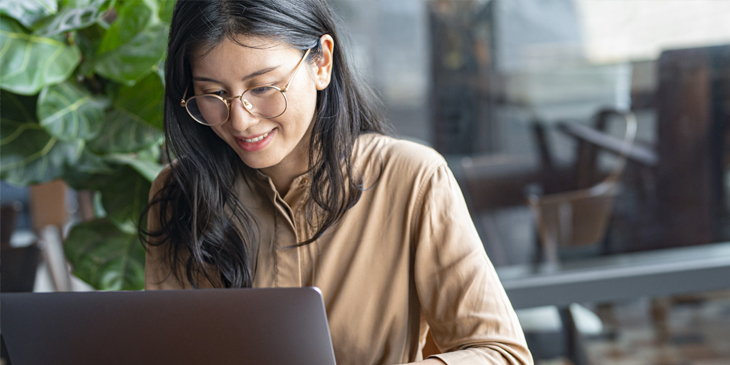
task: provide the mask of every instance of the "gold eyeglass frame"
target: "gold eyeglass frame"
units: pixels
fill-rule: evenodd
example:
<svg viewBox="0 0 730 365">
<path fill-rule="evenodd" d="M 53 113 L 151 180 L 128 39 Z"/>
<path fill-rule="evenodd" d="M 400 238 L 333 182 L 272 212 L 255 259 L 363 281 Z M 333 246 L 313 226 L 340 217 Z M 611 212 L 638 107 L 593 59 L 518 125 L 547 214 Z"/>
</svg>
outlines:
<svg viewBox="0 0 730 365">
<path fill-rule="evenodd" d="M 311 50 L 309 48 L 304 54 L 302 58 L 298 63 L 288 80 L 283 89 L 273 85 L 257 85 L 246 90 L 239 96 L 224 97 L 214 94 L 206 94 L 194 95 L 186 100 L 186 95 L 189 88 L 189 84 L 186 88 L 180 104 L 181 107 L 184 107 L 193 120 L 203 125 L 210 126 L 217 126 L 225 123 L 230 119 L 231 101 L 235 99 L 239 99 L 247 112 L 255 117 L 265 119 L 271 119 L 276 118 L 285 113 L 288 107 L 288 100 L 286 94 L 291 83 L 301 67 Z M 278 115 L 270 117 L 265 117 L 257 114 L 252 111 L 253 105 L 247 100 L 242 97 L 249 91 L 260 87 L 270 87 L 280 92 L 284 98 L 285 104 L 284 110 Z M 187 107 L 187 103 L 191 100 L 198 97 L 214 97 L 224 102 L 227 107 L 227 117 L 222 123 L 212 124 L 203 123 L 193 116 L 189 109 Z"/>
</svg>

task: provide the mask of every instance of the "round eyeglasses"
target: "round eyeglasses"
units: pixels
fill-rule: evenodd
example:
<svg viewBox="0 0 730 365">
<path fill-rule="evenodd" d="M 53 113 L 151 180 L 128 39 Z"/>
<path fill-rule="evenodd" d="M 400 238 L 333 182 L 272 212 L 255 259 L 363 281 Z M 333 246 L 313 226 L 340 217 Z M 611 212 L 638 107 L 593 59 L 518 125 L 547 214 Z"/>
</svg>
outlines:
<svg viewBox="0 0 730 365">
<path fill-rule="evenodd" d="M 186 88 L 180 104 L 195 121 L 204 125 L 213 126 L 225 123 L 229 117 L 232 100 L 239 99 L 245 110 L 252 115 L 259 118 L 270 119 L 278 117 L 286 111 L 288 104 L 286 92 L 301 66 L 312 49 L 308 49 L 297 65 L 283 89 L 273 85 L 259 86 L 249 89 L 239 96 L 224 97 L 214 94 L 201 94 L 185 99 L 189 86 Z"/>
</svg>

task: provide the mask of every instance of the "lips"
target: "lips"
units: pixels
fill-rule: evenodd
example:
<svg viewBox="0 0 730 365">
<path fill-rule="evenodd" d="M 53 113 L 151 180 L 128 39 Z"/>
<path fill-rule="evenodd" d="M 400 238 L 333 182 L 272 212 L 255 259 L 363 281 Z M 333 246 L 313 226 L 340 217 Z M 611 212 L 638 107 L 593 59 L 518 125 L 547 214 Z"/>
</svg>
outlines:
<svg viewBox="0 0 730 365">
<path fill-rule="evenodd" d="M 265 148 L 272 140 L 276 134 L 277 129 L 276 128 L 266 133 L 248 138 L 237 137 L 235 140 L 238 146 L 243 150 L 249 152 L 254 152 L 259 151 Z"/>
</svg>

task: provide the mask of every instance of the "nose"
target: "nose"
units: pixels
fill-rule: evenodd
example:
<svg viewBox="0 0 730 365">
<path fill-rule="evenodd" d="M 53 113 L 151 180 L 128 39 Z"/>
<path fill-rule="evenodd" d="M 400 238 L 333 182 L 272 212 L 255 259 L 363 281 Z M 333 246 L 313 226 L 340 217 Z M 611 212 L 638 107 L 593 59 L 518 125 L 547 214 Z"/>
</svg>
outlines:
<svg viewBox="0 0 730 365">
<path fill-rule="evenodd" d="M 247 111 L 242 104 L 240 99 L 235 99 L 231 101 L 229 117 L 229 121 L 232 128 L 237 131 L 242 132 L 246 130 L 250 127 L 258 123 L 259 119 Z"/>
</svg>

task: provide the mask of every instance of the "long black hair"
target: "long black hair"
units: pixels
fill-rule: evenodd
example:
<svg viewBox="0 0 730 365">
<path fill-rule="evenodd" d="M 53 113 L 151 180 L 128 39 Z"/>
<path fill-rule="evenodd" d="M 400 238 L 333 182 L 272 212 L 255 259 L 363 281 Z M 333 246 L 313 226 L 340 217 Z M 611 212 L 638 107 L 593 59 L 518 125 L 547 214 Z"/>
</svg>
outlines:
<svg viewBox="0 0 730 365">
<path fill-rule="evenodd" d="M 307 216 L 316 233 L 299 245 L 313 242 L 342 217 L 359 199 L 363 190 L 361 177 L 351 164 L 353 144 L 359 135 L 366 133 L 389 133 L 390 129 L 382 117 L 380 103 L 372 90 L 351 71 L 335 24 L 337 20 L 325 0 L 226 0 L 198 1 L 178 0 L 173 12 L 166 65 L 165 116 L 164 126 L 167 154 L 176 158 L 163 188 L 153 197 L 141 218 L 143 223 L 153 205 L 159 206 L 159 230 L 149 231 L 140 227 L 140 235 L 149 245 L 166 245 L 164 260 L 177 280 L 187 279 L 196 289 L 202 277 L 217 287 L 250 287 L 253 281 L 252 258 L 250 253 L 257 242 L 259 235 L 255 219 L 230 190 L 238 176 L 250 176 L 253 170 L 244 165 L 233 149 L 221 141 L 211 128 L 196 123 L 179 104 L 184 91 L 191 81 L 191 59 L 197 52 L 211 49 L 227 38 L 237 42 L 237 36 L 256 36 L 282 42 L 302 51 L 312 48 L 308 63 L 322 55 L 320 37 L 328 33 L 335 41 L 331 82 L 327 88 L 317 92 L 316 110 L 309 150 L 309 173 L 312 181 Z"/>
</svg>

